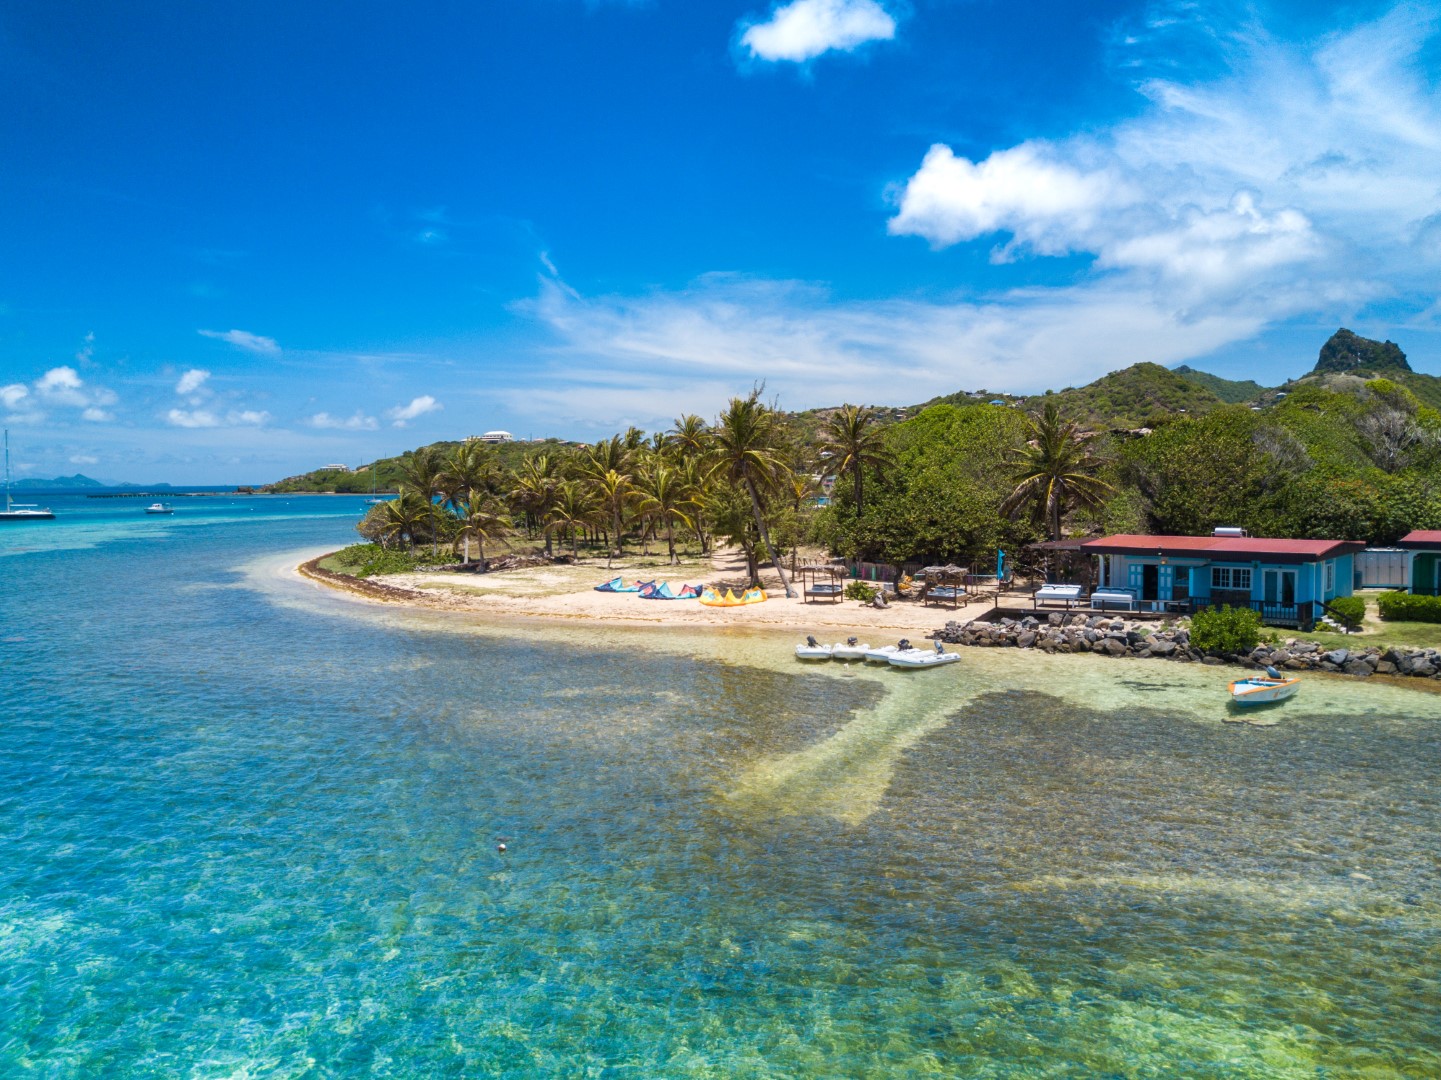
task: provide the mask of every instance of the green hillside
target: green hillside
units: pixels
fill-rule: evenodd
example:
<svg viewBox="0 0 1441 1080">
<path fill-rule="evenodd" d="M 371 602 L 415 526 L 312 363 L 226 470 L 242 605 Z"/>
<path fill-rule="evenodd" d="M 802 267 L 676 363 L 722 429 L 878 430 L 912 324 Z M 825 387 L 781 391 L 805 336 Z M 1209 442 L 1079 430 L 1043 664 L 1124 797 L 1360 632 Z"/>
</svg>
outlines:
<svg viewBox="0 0 1441 1080">
<path fill-rule="evenodd" d="M 1140 363 L 1105 376 L 1088 385 L 1024 399 L 1023 408 L 1038 409 L 1044 403 L 1054 401 L 1065 414 L 1097 426 L 1116 427 L 1152 426 L 1178 414 L 1202 415 L 1225 403 L 1216 393 L 1177 373 L 1154 363 Z"/>
<path fill-rule="evenodd" d="M 398 457 L 389 457 L 358 467 L 354 471 L 321 469 L 290 477 L 264 487 L 266 493 L 325 492 L 363 494 L 372 492 L 389 493 L 395 490 L 401 476 Z M 496 466 L 512 471 L 527 458 L 540 453 L 554 452 L 566 444 L 555 438 L 537 442 L 518 442 L 491 444 Z M 429 444 L 445 455 L 464 444 L 459 441 L 442 441 Z"/>
<path fill-rule="evenodd" d="M 1223 401 L 1230 404 L 1250 403 L 1256 401 L 1268 389 L 1251 380 L 1241 381 L 1230 380 L 1184 365 L 1172 369 L 1174 373 L 1210 391 Z"/>
</svg>

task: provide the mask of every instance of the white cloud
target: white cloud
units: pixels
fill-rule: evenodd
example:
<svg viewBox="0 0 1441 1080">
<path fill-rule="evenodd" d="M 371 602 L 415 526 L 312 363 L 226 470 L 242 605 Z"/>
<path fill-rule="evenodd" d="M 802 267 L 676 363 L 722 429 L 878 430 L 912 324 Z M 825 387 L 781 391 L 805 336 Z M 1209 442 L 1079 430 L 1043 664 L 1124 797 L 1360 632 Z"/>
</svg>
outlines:
<svg viewBox="0 0 1441 1080">
<path fill-rule="evenodd" d="M 108 420 L 114 417 L 105 409 L 118 401 L 117 395 L 111 390 L 101 387 L 88 386 L 70 366 L 60 366 L 49 370 L 33 384 L 34 398 L 45 405 L 81 409 L 85 420 Z"/>
<path fill-rule="evenodd" d="M 166 421 L 173 426 L 192 429 L 225 427 L 262 426 L 268 423 L 271 418 L 269 412 L 249 410 L 231 410 L 222 417 L 209 409 L 187 409 L 172 408 L 165 415 Z"/>
<path fill-rule="evenodd" d="M 30 394 L 25 384 L 15 383 L 0 387 L 0 404 L 9 409 L 13 409 Z"/>
<path fill-rule="evenodd" d="M 175 387 L 175 394 L 182 396 L 192 395 L 199 392 L 209 378 L 211 373 L 207 370 L 201 369 L 189 369 L 182 374 Z"/>
<path fill-rule="evenodd" d="M 83 420 L 91 422 L 108 422 L 114 420 L 114 414 L 103 409 L 94 406 L 84 409 L 81 415 Z"/>
<path fill-rule="evenodd" d="M 1173 302 L 1192 311 L 1206 304 L 1227 304 L 1255 288 L 1290 297 L 1311 292 L 1314 312 L 1344 296 L 1354 308 L 1372 296 L 1410 294 L 1419 308 L 1441 268 L 1441 247 L 1426 243 L 1425 222 L 1441 209 L 1441 105 L 1419 50 L 1438 30 L 1435 6 L 1401 4 L 1376 22 L 1348 28 L 1317 43 L 1279 42 L 1249 20 L 1235 26 L 1203 24 L 1199 8 L 1180 20 L 1153 19 L 1151 34 L 1130 38 L 1127 65 L 1142 69 L 1156 56 L 1164 63 L 1187 50 L 1156 35 L 1196 33 L 1221 42 L 1230 67 L 1208 81 L 1184 82 L 1171 74 L 1139 81 L 1146 105 L 1130 119 L 1065 139 L 1021 143 L 974 162 L 934 145 L 901 191 L 890 232 L 921 236 L 939 248 L 986 237 L 998 242 L 993 260 L 1085 252 L 1094 257 L 1093 276 L 1168 290 Z"/>
<path fill-rule="evenodd" d="M 75 360 L 83 366 L 93 358 L 95 336 L 93 332 L 88 332 L 85 336 L 81 348 L 75 353 Z"/>
<path fill-rule="evenodd" d="M 891 234 L 923 236 L 938 248 L 999 231 L 1010 232 L 1041 254 L 1065 254 L 1095 227 L 1098 213 L 1135 203 L 1139 195 L 1116 176 L 1103 171 L 1087 172 L 1058 160 L 1048 159 L 1047 149 L 1037 144 L 1023 144 L 1012 149 L 997 151 L 979 163 L 956 157 L 948 146 L 932 145 L 916 174 L 906 183 L 897 215 L 888 223 Z"/>
<path fill-rule="evenodd" d="M 174 426 L 185 428 L 210 428 L 219 426 L 220 420 L 211 412 L 203 409 L 187 410 L 172 408 L 165 415 L 167 422 Z"/>
<path fill-rule="evenodd" d="M 352 416 L 345 418 L 331 416 L 328 412 L 320 412 L 313 415 L 309 421 L 311 426 L 321 429 L 348 430 L 375 430 L 379 427 L 376 417 L 364 415 L 363 411 L 358 410 Z"/>
<path fill-rule="evenodd" d="M 202 329 L 197 332 L 206 337 L 226 342 L 245 351 L 267 356 L 280 356 L 281 349 L 274 339 L 242 330 L 234 329 L 227 331 L 219 331 Z"/>
<path fill-rule="evenodd" d="M 409 422 L 424 414 L 444 408 L 433 396 L 425 395 L 414 398 L 408 405 L 398 406 L 387 411 L 386 415 L 392 422 L 392 427 L 406 427 Z"/>
<path fill-rule="evenodd" d="M 1102 283 L 1074 289 L 1022 290 L 982 300 L 836 302 L 820 285 L 709 275 L 680 292 L 583 300 L 548 282 L 528 310 L 561 341 L 552 378 L 501 394 L 514 412 L 603 429 L 632 422 L 643 427 L 667 426 L 678 408 L 711 413 L 760 379 L 791 409 L 849 400 L 903 406 L 964 387 L 1033 391 L 1085 381 L 1136 362 L 1180 363 L 1255 334 L 1265 321 L 1260 307 L 1190 317 L 1161 295 Z"/>
<path fill-rule="evenodd" d="M 875 0 L 792 0 L 791 3 L 772 8 L 769 20 L 748 25 L 739 41 L 749 49 L 751 57 L 769 61 L 804 62 L 831 50 L 850 51 L 867 42 L 893 39 L 896 28 L 895 19 Z"/>
<path fill-rule="evenodd" d="M 271 417 L 267 411 L 253 410 L 244 410 L 238 411 L 232 410 L 225 415 L 228 426 L 263 426 L 269 422 Z"/>
<path fill-rule="evenodd" d="M 94 465 L 99 463 L 99 459 L 93 456 L 81 454 L 70 456 L 69 460 L 71 464 L 80 465 Z"/>
</svg>

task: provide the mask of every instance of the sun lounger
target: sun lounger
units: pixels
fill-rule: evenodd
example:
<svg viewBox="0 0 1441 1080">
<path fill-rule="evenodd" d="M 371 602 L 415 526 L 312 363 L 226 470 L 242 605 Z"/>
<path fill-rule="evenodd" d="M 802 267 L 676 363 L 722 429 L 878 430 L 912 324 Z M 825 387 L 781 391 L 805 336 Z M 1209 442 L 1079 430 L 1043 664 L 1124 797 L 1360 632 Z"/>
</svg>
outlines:
<svg viewBox="0 0 1441 1080">
<path fill-rule="evenodd" d="M 1110 607 L 1123 608 L 1129 610 L 1136 606 L 1137 599 L 1135 593 L 1128 589 L 1115 587 L 1108 587 L 1093 591 L 1090 596 L 1089 602 L 1092 607 L 1103 611 Z"/>
<path fill-rule="evenodd" d="M 1044 604 L 1063 604 L 1067 609 L 1082 602 L 1082 586 L 1067 584 L 1047 584 L 1040 587 L 1033 596 L 1033 607 L 1038 607 Z"/>
</svg>

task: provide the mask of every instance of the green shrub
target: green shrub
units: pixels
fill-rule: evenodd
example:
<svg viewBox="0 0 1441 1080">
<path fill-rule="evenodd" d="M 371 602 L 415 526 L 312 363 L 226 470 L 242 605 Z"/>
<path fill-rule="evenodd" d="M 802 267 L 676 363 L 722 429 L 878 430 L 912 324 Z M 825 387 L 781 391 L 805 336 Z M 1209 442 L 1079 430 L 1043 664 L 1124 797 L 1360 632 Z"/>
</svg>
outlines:
<svg viewBox="0 0 1441 1080">
<path fill-rule="evenodd" d="M 378 544 L 357 544 L 348 546 L 333 556 L 335 563 L 348 569 L 353 576 L 365 578 L 375 575 L 412 572 L 423 563 L 434 562 L 433 558 L 422 558 L 400 550 L 385 548 Z"/>
<path fill-rule="evenodd" d="M 860 580 L 852 580 L 846 586 L 843 593 L 845 598 L 859 600 L 865 603 L 871 602 L 880 590 Z"/>
<path fill-rule="evenodd" d="M 1441 623 L 1441 597 L 1420 596 L 1402 592 L 1385 592 L 1378 599 L 1378 606 L 1382 618 L 1391 621 L 1407 621 L 1431 623 Z"/>
<path fill-rule="evenodd" d="M 1328 602 L 1327 606 L 1332 610 L 1339 619 L 1354 627 L 1358 627 L 1363 623 L 1365 614 L 1365 600 L 1359 597 L 1352 596 L 1348 597 L 1338 597 Z"/>
<path fill-rule="evenodd" d="M 1224 607 L 1201 609 L 1191 618 L 1190 645 L 1209 653 L 1226 654 L 1250 652 L 1261 641 L 1262 623 L 1260 614 L 1251 608 Z"/>
</svg>

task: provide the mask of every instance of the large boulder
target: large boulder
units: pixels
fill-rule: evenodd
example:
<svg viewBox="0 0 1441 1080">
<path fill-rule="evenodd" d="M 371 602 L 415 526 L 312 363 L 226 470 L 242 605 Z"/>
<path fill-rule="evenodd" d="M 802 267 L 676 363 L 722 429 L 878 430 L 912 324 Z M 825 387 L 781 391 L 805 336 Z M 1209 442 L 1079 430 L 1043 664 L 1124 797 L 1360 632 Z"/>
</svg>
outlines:
<svg viewBox="0 0 1441 1080">
<path fill-rule="evenodd" d="M 1173 655 L 1179 646 L 1173 641 L 1163 639 L 1150 642 L 1149 648 L 1151 655 L 1165 657 Z"/>
</svg>

